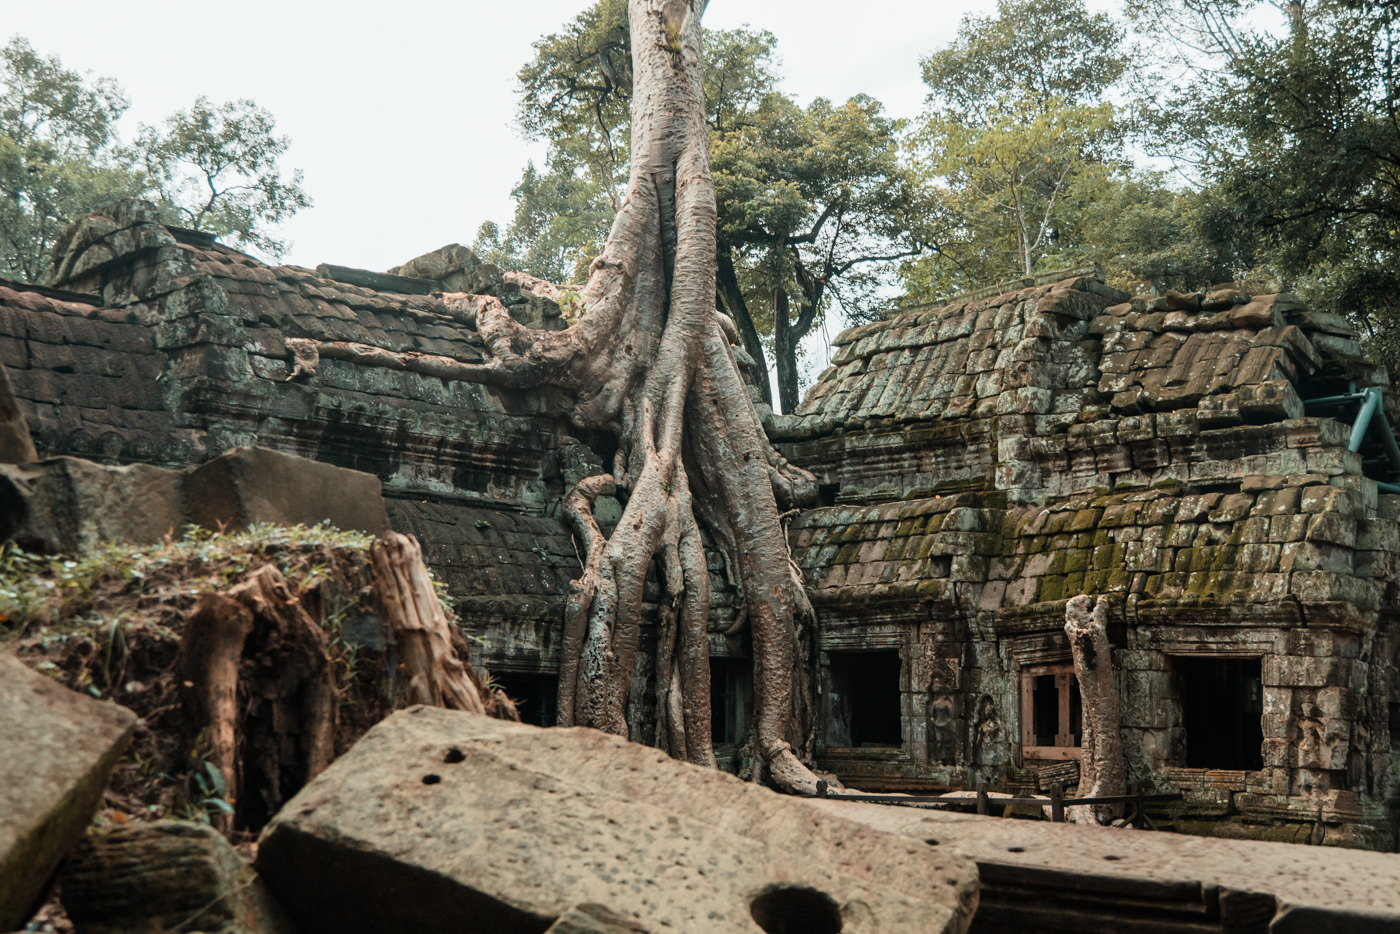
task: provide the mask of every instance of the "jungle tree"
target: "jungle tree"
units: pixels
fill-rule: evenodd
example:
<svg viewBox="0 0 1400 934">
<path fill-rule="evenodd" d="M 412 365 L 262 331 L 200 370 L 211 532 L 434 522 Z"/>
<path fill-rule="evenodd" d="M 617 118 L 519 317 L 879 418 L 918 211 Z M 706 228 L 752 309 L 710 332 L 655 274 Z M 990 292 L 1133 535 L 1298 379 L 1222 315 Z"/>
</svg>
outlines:
<svg viewBox="0 0 1400 934">
<path fill-rule="evenodd" d="M 835 299 L 851 317 L 874 305 L 873 286 L 894 260 L 916 254 L 921 246 L 908 232 L 916 185 L 899 156 L 899 122 L 884 116 L 880 103 L 861 94 L 840 105 L 820 98 L 803 107 L 781 93 L 775 67 L 776 38 L 770 33 L 742 28 L 704 32 L 705 119 L 710 136 L 719 214 L 717 249 L 718 294 L 755 366 L 752 374 L 765 400 L 771 402 L 765 349 L 771 349 L 783 412 L 795 408 L 799 395 L 798 363 L 802 338 L 816 328 Z M 626 115 L 634 80 L 624 0 L 599 0 L 563 28 L 536 41 L 534 58 L 520 71 L 519 123 L 527 136 L 550 144 L 544 166 L 529 165 L 513 192 L 517 212 L 504 237 L 493 224 L 479 233 L 475 248 L 500 266 L 565 279 L 597 253 L 623 190 L 629 137 Z"/>
<path fill-rule="evenodd" d="M 578 312 L 564 331 L 532 330 L 516 323 L 496 298 L 458 295 L 458 309 L 474 319 L 491 358 L 470 371 L 475 379 L 519 387 L 551 385 L 573 391 L 570 421 L 579 428 L 608 431 L 617 438 L 618 450 L 609 471 L 580 481 L 566 496 L 565 509 L 583 546 L 583 570 L 567 600 L 559 695 L 560 723 L 586 725 L 626 735 L 625 711 L 640 637 L 645 579 L 656 562 L 662 587 L 656 669 L 661 742 L 677 757 L 713 766 L 706 629 L 711 597 L 701 526 L 724 552 L 754 645 L 755 743 L 773 785 L 786 790 L 812 790 L 815 780 L 791 747 L 806 735 L 805 692 L 793 692 L 794 675 L 803 670 L 798 631 L 812 613 L 789 553 L 779 507 L 809 500 L 816 490 L 812 476 L 786 462 L 769 444 L 741 378 L 731 345 L 739 339 L 733 323 L 715 308 L 716 210 L 705 115 L 701 16 L 707 0 L 630 0 L 631 70 L 631 142 L 628 184 L 602 253 L 591 263 L 587 282 L 577 293 L 523 274 L 512 277 L 526 292 L 562 300 Z M 604 535 L 591 510 L 595 497 L 618 492 L 627 502 L 612 535 Z"/>
</svg>

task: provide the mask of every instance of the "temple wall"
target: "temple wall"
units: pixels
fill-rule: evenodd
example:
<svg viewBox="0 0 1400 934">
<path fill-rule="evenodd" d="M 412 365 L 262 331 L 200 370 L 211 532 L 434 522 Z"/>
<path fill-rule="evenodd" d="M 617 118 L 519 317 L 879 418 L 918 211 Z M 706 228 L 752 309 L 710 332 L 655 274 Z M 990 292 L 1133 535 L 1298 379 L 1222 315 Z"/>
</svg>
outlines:
<svg viewBox="0 0 1400 934">
<path fill-rule="evenodd" d="M 1252 296 L 1234 290 L 1129 300 L 1088 274 L 892 316 L 838 336 L 832 363 L 794 415 L 771 418 L 768 429 L 786 455 L 818 475 L 823 503 L 792 522 L 791 540 L 819 616 L 813 639 L 817 761 L 855 786 L 872 789 L 1041 788 L 1077 776 L 1076 694 L 1062 627 L 1066 600 L 1080 592 L 1108 597 L 1130 778 L 1186 797 L 1156 818 L 1184 829 L 1394 848 L 1399 689 L 1396 605 L 1400 525 L 1400 465 L 1388 461 L 1383 407 L 1350 451 L 1353 422 L 1387 375 L 1366 363 L 1345 321 L 1312 312 L 1290 295 Z M 0 355 L 40 453 L 182 468 L 250 443 L 378 475 L 394 527 L 417 535 L 471 635 L 473 658 L 533 697 L 552 692 L 564 599 L 580 565 L 557 503 L 572 482 L 602 469 L 605 458 L 561 421 L 567 395 L 501 390 L 459 378 L 454 367 L 484 359 L 477 333 L 435 289 L 496 289 L 524 321 L 558 327 L 557 311 L 527 303 L 461 248 L 444 249 L 400 269 L 406 276 L 268 266 L 192 234 L 164 229 L 147 208 L 132 203 L 86 219 L 62 245 L 53 289 L 0 284 Z M 724 635 L 735 609 L 719 556 L 712 555 L 711 651 L 723 761 L 733 762 L 752 708 L 747 637 Z M 633 737 L 646 741 L 653 727 L 651 658 L 642 651 L 634 674 Z M 299 371 L 298 340 L 322 348 L 313 372 Z M 601 502 L 601 519 L 616 521 L 617 502 Z"/>
</svg>

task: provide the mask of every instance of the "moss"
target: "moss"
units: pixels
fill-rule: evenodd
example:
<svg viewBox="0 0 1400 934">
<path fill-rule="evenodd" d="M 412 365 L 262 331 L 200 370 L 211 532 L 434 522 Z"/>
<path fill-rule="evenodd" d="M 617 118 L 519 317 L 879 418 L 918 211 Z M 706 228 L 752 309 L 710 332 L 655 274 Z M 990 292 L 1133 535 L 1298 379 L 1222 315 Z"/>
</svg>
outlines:
<svg viewBox="0 0 1400 934">
<path fill-rule="evenodd" d="M 1106 591 L 1123 592 L 1130 590 L 1133 574 L 1123 568 L 1119 567 L 1107 572 Z"/>
<path fill-rule="evenodd" d="M 1091 552 L 1085 549 L 1078 549 L 1062 554 L 1064 558 L 1062 564 L 1063 570 L 1068 573 L 1083 573 L 1089 570 L 1090 564 Z"/>
</svg>

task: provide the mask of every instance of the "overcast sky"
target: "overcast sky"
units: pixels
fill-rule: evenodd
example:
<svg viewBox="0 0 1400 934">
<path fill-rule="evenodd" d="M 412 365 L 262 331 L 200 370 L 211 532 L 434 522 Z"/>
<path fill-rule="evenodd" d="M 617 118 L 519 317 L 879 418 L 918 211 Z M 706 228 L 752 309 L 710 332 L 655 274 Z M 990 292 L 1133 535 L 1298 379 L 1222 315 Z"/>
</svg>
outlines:
<svg viewBox="0 0 1400 934">
<path fill-rule="evenodd" d="M 511 188 L 533 151 L 514 127 L 515 73 L 531 56 L 531 42 L 575 17 L 590 0 L 322 3 L 252 0 L 231 3 L 89 0 L 0 0 L 0 40 L 25 35 L 40 53 L 59 55 L 67 67 L 117 79 L 133 103 L 121 129 L 124 139 L 133 137 L 137 121 L 154 123 L 204 93 L 216 102 L 248 96 L 272 112 L 292 144 L 283 164 L 302 169 L 314 205 L 282 228 L 293 244 L 286 261 L 308 266 L 324 262 L 381 270 L 448 243 L 471 241 L 483 220 L 509 221 Z M 711 0 L 705 22 L 711 29 L 748 25 L 775 33 L 786 89 L 803 102 L 822 95 L 839 101 L 862 91 L 880 99 L 893 116 L 913 116 L 923 97 L 918 58 L 950 41 L 965 11 L 995 11 L 995 0 L 869 0 L 834 2 L 827 0 Z"/>
</svg>

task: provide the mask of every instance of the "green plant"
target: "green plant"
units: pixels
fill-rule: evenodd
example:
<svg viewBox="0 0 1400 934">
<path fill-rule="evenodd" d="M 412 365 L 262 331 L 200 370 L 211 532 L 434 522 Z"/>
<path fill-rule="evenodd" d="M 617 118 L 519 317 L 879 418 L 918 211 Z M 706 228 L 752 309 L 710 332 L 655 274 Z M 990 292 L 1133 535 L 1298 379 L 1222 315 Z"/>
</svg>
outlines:
<svg viewBox="0 0 1400 934">
<path fill-rule="evenodd" d="M 227 784 L 221 769 L 211 761 L 203 760 L 200 767 L 193 775 L 193 791 L 191 803 L 191 817 L 203 823 L 210 823 L 212 816 L 218 813 L 234 814 L 234 808 L 227 798 Z"/>
</svg>

